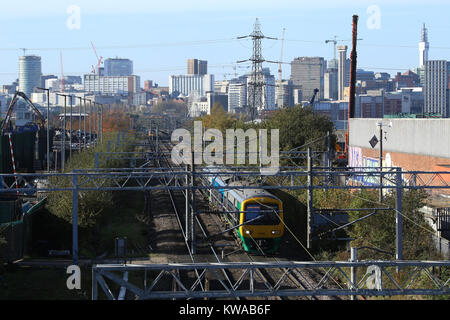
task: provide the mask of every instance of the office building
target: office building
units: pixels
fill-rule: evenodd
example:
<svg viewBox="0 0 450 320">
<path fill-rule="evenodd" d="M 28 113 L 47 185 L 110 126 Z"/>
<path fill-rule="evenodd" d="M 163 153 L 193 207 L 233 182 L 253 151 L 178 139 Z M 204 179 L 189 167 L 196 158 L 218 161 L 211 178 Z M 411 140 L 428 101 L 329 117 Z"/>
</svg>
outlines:
<svg viewBox="0 0 450 320">
<path fill-rule="evenodd" d="M 293 93 L 294 87 L 292 80 L 284 80 L 280 81 L 278 80 L 276 81 L 275 94 L 275 100 L 276 106 L 277 108 L 290 107 L 294 105 Z"/>
<path fill-rule="evenodd" d="M 129 76 L 100 76 L 96 74 L 85 74 L 84 77 L 84 91 L 87 92 L 104 95 L 113 94 L 122 94 L 127 95 L 131 93 L 136 93 L 140 92 L 140 77 L 135 75 Z"/>
<path fill-rule="evenodd" d="M 2 119 L 3 119 L 7 116 L 6 115 L 9 105 L 9 101 L 10 99 L 9 95 L 6 95 L 0 94 L 0 110 Z"/>
<path fill-rule="evenodd" d="M 302 103 L 303 97 L 302 93 L 302 89 L 301 88 L 299 89 L 293 89 L 293 99 L 294 105 L 298 105 Z"/>
<path fill-rule="evenodd" d="M 303 99 L 309 101 L 312 97 L 316 88 L 319 89 L 319 95 L 317 98 L 324 99 L 324 74 L 326 70 L 326 61 L 321 57 L 300 57 L 294 59 L 291 63 L 291 80 L 293 81 L 293 85 L 302 87 Z"/>
<path fill-rule="evenodd" d="M 362 69 L 357 69 L 356 76 L 356 80 L 359 81 L 374 81 L 375 79 L 375 72 Z"/>
<path fill-rule="evenodd" d="M 200 60 L 196 59 L 188 59 L 187 62 L 187 74 L 190 75 L 205 75 L 208 73 L 207 66 L 207 61 Z"/>
<path fill-rule="evenodd" d="M 444 118 L 448 118 L 450 114 L 449 109 L 449 87 L 450 81 L 449 77 L 450 73 L 450 63 L 445 60 L 429 60 L 425 62 L 424 74 L 425 78 L 424 94 L 425 98 L 424 113 L 439 114 Z"/>
<path fill-rule="evenodd" d="M 395 77 L 396 90 L 397 89 L 412 87 L 416 87 L 420 86 L 420 79 L 419 75 L 409 70 L 408 71 L 402 74 L 399 71 Z"/>
<path fill-rule="evenodd" d="M 178 97 L 180 94 L 187 97 L 188 95 L 195 94 L 201 96 L 206 96 L 206 92 L 210 91 L 214 91 L 214 75 L 203 75 L 189 74 L 187 75 L 173 75 L 169 76 L 169 94 L 173 97 Z"/>
<path fill-rule="evenodd" d="M 29 55 L 25 56 L 19 56 L 19 91 L 24 92 L 29 97 L 36 87 L 39 87 L 41 84 L 41 57 L 33 55 Z"/>
<path fill-rule="evenodd" d="M 336 130 L 343 130 L 347 128 L 348 114 L 348 101 L 319 101 L 314 104 L 313 107 L 314 112 L 328 117 L 333 123 Z"/>
<path fill-rule="evenodd" d="M 339 56 L 338 63 L 338 100 L 342 100 L 344 97 L 344 89 L 346 86 L 347 63 L 347 51 L 348 47 L 346 46 L 338 46 L 337 48 Z"/>
<path fill-rule="evenodd" d="M 67 75 L 69 76 L 64 76 L 64 80 L 66 85 L 71 85 L 82 84 L 82 80 L 81 76 L 75 76 Z"/>
<path fill-rule="evenodd" d="M 46 80 L 54 79 L 58 79 L 59 78 L 55 75 L 43 75 L 41 76 L 40 87 L 42 88 L 46 88 L 45 85 Z"/>
<path fill-rule="evenodd" d="M 104 61 L 104 76 L 116 76 L 114 77 L 123 76 L 129 76 L 133 75 L 133 63 L 132 61 L 128 59 L 114 58 L 109 58 Z"/>
<path fill-rule="evenodd" d="M 224 80 L 222 81 L 215 81 L 214 87 L 214 91 L 218 93 L 228 93 L 229 80 Z"/>
<path fill-rule="evenodd" d="M 404 89 L 393 92 L 387 92 L 383 89 L 370 91 L 366 94 L 356 95 L 356 101 L 355 114 L 357 118 L 378 118 L 391 117 L 405 115 L 414 115 L 421 114 L 422 112 L 424 97 L 421 88 L 402 88 Z"/>
<path fill-rule="evenodd" d="M 327 72 L 324 75 L 324 99 L 333 100 L 337 100 L 338 98 L 338 86 L 337 88 L 338 80 L 338 69 L 334 69 L 334 68 L 330 69 L 330 67 Z"/>
<path fill-rule="evenodd" d="M 228 88 L 228 112 L 234 113 L 238 113 L 243 111 L 246 106 L 247 102 L 247 91 L 246 80 L 238 79 L 234 79 L 230 81 Z"/>
<path fill-rule="evenodd" d="M 263 100 L 262 98 L 263 106 L 260 110 L 257 111 L 268 110 L 274 110 L 275 108 L 275 76 L 270 74 L 270 68 L 263 68 L 261 73 L 264 78 L 263 94 Z M 251 77 L 249 77 L 248 80 L 249 82 Z M 247 85 L 248 87 L 248 82 Z"/>
</svg>

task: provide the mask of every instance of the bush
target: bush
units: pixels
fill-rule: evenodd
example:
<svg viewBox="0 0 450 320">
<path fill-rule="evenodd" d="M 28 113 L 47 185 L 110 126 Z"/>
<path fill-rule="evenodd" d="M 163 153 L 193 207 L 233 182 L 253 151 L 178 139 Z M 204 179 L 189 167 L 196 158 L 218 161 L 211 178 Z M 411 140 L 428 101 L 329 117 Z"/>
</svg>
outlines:
<svg viewBox="0 0 450 320">
<path fill-rule="evenodd" d="M 112 191 L 80 191 L 78 194 L 78 221 L 80 227 L 90 227 L 96 224 L 98 220 L 104 213 L 113 208 L 113 198 Z M 106 152 L 107 146 L 106 141 L 110 140 L 115 141 L 117 134 L 113 133 L 111 134 L 106 134 L 104 138 L 104 143 L 80 153 L 74 153 L 72 157 L 65 167 L 65 172 L 71 172 L 76 169 L 93 169 L 95 164 L 94 158 L 95 152 Z M 61 191 L 59 192 L 53 192 L 49 194 L 47 208 L 55 215 L 72 224 L 72 191 Z M 111 160 L 100 164 L 100 168 L 114 168 L 127 166 L 126 160 Z M 71 177 L 63 178 L 60 177 L 56 178 L 52 177 L 51 182 L 54 186 L 65 187 L 71 186 L 72 182 Z M 113 184 L 109 179 L 100 180 L 83 182 L 83 187 L 92 187 L 100 185 L 106 187 Z M 130 151 L 132 147 L 128 147 L 135 139 L 128 137 L 126 141 L 118 146 L 115 146 L 113 151 L 121 152 Z"/>
</svg>

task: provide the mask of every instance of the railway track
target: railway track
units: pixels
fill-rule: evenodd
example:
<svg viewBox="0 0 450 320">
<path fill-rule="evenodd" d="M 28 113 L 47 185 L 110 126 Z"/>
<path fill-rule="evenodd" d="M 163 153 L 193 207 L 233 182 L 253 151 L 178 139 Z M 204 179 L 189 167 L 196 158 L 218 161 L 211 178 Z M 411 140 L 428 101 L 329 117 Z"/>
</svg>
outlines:
<svg viewBox="0 0 450 320">
<path fill-rule="evenodd" d="M 196 207 L 196 211 L 209 213 L 195 215 L 197 227 L 196 226 L 197 251 L 194 255 L 191 251 L 190 245 L 186 240 L 185 228 L 186 224 L 185 217 L 185 192 L 181 191 L 173 191 L 167 190 L 170 200 L 171 205 L 175 214 L 180 231 L 185 241 L 186 251 L 192 263 L 206 262 L 210 263 L 231 262 L 278 262 L 287 261 L 293 258 L 285 259 L 273 256 L 267 256 L 262 250 L 260 256 L 251 255 L 244 252 L 233 232 L 223 233 L 224 228 L 226 224 L 217 213 L 213 214 L 209 208 L 209 201 L 206 195 L 199 190 L 195 190 Z M 317 281 L 321 279 L 323 275 L 319 274 L 314 270 L 301 272 L 295 270 L 277 269 L 273 269 L 269 271 L 263 270 L 259 276 L 263 283 L 270 284 L 272 287 L 276 285 L 275 281 L 281 277 L 289 280 L 289 285 L 284 281 L 285 288 L 292 287 L 301 288 L 307 290 L 312 289 Z M 154 165 L 166 168 L 175 168 L 167 156 L 171 151 L 171 143 L 160 142 L 156 150 L 162 153 L 155 161 Z M 240 275 L 233 272 L 228 272 L 223 274 L 224 279 L 230 284 L 235 283 Z M 294 297 L 294 299 L 333 300 L 340 299 L 336 297 Z M 200 275 L 197 273 L 194 275 L 185 275 L 183 276 L 199 279 Z M 272 297 L 270 299 L 282 300 L 278 297 Z M 202 290 L 208 286 L 206 282 L 204 288 L 202 285 Z M 167 181 L 161 181 L 162 184 L 167 184 Z M 300 259 L 305 260 L 304 254 Z M 215 237 L 215 235 L 220 235 L 220 237 Z"/>
</svg>

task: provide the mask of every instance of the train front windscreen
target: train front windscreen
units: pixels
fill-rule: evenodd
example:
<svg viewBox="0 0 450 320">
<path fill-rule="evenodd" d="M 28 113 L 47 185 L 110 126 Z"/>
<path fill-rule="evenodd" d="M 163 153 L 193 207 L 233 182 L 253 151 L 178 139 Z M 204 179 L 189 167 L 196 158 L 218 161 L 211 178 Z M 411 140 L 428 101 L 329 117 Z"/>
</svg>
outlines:
<svg viewBox="0 0 450 320">
<path fill-rule="evenodd" d="M 261 204 L 250 204 L 246 206 L 244 222 L 249 225 L 276 225 L 280 224 L 279 212 L 278 205 L 270 204 L 271 205 Z"/>
</svg>

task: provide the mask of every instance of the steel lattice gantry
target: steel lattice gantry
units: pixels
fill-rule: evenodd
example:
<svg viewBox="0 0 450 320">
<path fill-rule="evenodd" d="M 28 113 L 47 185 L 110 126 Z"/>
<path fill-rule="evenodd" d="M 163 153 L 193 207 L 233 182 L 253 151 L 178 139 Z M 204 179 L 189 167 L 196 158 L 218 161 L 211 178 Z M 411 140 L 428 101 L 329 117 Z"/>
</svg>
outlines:
<svg viewBox="0 0 450 320">
<path fill-rule="evenodd" d="M 107 282 L 111 282 L 128 290 L 138 299 L 185 299 L 255 297 L 341 296 L 354 296 L 358 295 L 371 296 L 418 295 L 445 295 L 450 294 L 450 261 L 363 261 L 359 262 L 292 262 L 270 263 L 218 263 L 172 264 L 125 265 L 95 265 L 92 269 L 92 299 L 97 300 L 99 296 L 98 285 L 108 299 L 117 299 Z M 303 277 L 307 284 L 301 288 L 290 283 L 289 275 L 295 272 L 302 275 L 310 271 L 318 271 L 321 276 L 319 281 L 314 282 Z M 123 279 L 118 273 L 141 273 L 145 280 L 138 284 Z M 261 272 L 269 270 L 281 270 L 277 279 L 271 284 L 266 281 Z M 235 283 L 226 282 L 224 275 L 232 271 L 240 273 Z M 352 278 L 348 275 L 355 270 L 365 270 L 365 274 L 358 280 Z M 404 277 L 400 280 L 394 275 L 396 268 L 401 268 L 404 272 Z M 205 281 L 214 282 L 214 286 L 210 285 L 208 290 L 202 285 Z M 197 271 L 199 277 L 187 277 L 187 273 Z M 180 274 L 186 275 L 181 278 Z"/>
<path fill-rule="evenodd" d="M 78 260 L 78 202 L 79 192 L 94 191 L 120 191 L 133 190 L 137 191 L 154 190 L 187 190 L 191 192 L 198 190 L 225 189 L 254 189 L 254 186 L 236 186 L 218 187 L 200 184 L 184 184 L 183 181 L 194 181 L 194 178 L 203 178 L 209 176 L 225 176 L 240 179 L 257 179 L 262 183 L 258 188 L 265 189 L 308 190 L 308 194 L 312 196 L 313 189 L 374 189 L 379 188 L 397 191 L 397 258 L 401 261 L 401 232 L 402 228 L 401 217 L 401 195 L 403 189 L 450 189 L 450 172 L 403 171 L 399 168 L 385 169 L 387 171 L 368 170 L 360 168 L 351 168 L 346 171 L 337 171 L 321 170 L 310 167 L 308 171 L 300 170 L 281 171 L 275 176 L 264 176 L 258 169 L 241 167 L 235 170 L 224 170 L 213 174 L 209 171 L 192 171 L 181 168 L 144 168 L 75 170 L 71 173 L 35 174 L 0 174 L 3 186 L 0 190 L 0 194 L 19 192 L 23 194 L 32 194 L 59 191 L 72 191 L 73 254 L 74 265 Z M 44 183 L 37 183 L 36 186 L 28 184 L 17 187 L 15 181 L 22 181 L 39 180 Z M 382 174 L 383 178 L 383 185 L 376 185 L 377 180 Z M 308 231 L 310 228 L 310 220 L 313 212 L 308 212 Z M 346 182 L 342 184 L 333 183 L 341 177 Z M 154 181 L 166 181 L 166 185 L 155 185 Z"/>
</svg>

